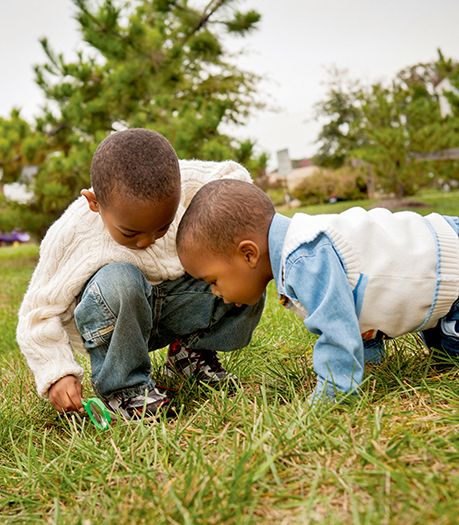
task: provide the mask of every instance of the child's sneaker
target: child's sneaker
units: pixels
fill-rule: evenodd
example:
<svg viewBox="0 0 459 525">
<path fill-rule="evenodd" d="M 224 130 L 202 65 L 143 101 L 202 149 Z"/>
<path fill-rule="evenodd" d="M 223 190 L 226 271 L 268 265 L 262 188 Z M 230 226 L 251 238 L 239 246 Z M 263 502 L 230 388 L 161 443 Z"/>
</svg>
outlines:
<svg viewBox="0 0 459 525">
<path fill-rule="evenodd" d="M 120 414 L 126 419 L 134 419 L 155 417 L 164 412 L 167 414 L 171 413 L 169 405 L 171 399 L 165 394 L 161 392 L 157 387 L 153 387 L 144 394 L 131 397 L 125 397 L 121 394 L 115 395 L 109 398 L 103 398 L 105 405 L 116 414 Z"/>
<path fill-rule="evenodd" d="M 227 372 L 219 362 L 216 351 L 208 350 L 199 351 L 182 346 L 180 342 L 177 340 L 170 344 L 167 355 L 165 370 L 165 375 L 169 377 L 180 375 L 186 378 L 194 378 L 200 381 L 212 384 L 217 384 L 230 379 L 235 379 L 235 376 Z"/>
<path fill-rule="evenodd" d="M 440 323 L 434 328 L 423 331 L 419 334 L 424 343 L 431 351 L 431 367 L 439 371 L 446 371 L 459 365 L 459 321 L 455 320 L 449 321 L 442 319 Z"/>
</svg>

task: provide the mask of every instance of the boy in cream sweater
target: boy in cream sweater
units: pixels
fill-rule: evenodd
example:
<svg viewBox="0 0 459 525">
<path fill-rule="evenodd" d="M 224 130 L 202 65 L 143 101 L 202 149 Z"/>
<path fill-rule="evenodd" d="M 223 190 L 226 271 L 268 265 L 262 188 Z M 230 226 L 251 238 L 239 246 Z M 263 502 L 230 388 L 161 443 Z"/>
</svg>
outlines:
<svg viewBox="0 0 459 525">
<path fill-rule="evenodd" d="M 275 213 L 272 203 L 260 189 L 243 181 L 222 180 L 209 183 L 197 192 L 181 221 L 177 235 L 177 247 L 180 260 L 189 274 L 208 283 L 216 295 L 231 303 L 254 305 L 259 301 L 269 281 L 274 278 L 281 304 L 296 311 L 304 321 L 306 328 L 319 336 L 313 352 L 313 364 L 318 380 L 313 399 L 357 391 L 362 381 L 365 362 L 376 362 L 381 359 L 384 347 L 383 339 L 419 331 L 428 345 L 459 359 L 459 218 L 431 214 L 425 217 L 412 212 L 392 213 L 384 209 L 366 211 L 361 208 L 352 208 L 340 214 L 312 215 L 298 213 L 291 219 Z"/>
<path fill-rule="evenodd" d="M 263 309 L 262 299 L 256 305 L 240 308 L 216 298 L 205 284 L 186 275 L 177 256 L 175 238 L 179 220 L 197 190 L 210 181 L 228 177 L 250 182 L 248 172 L 236 162 L 178 161 L 175 151 L 166 139 L 159 134 L 145 129 L 130 129 L 109 135 L 97 148 L 91 164 L 91 189 L 82 190 L 81 195 L 49 229 L 40 247 L 40 257 L 19 312 L 17 341 L 34 375 L 39 395 L 48 399 L 58 411 L 81 411 L 83 369 L 75 360 L 72 349 L 83 344 L 90 356 L 93 388 L 108 407 L 128 418 L 153 415 L 171 400 L 156 387 L 152 378 L 149 351 L 169 345 L 167 371 L 216 384 L 229 376 L 219 363 L 215 350 L 227 351 L 243 347 L 248 343 Z"/>
</svg>

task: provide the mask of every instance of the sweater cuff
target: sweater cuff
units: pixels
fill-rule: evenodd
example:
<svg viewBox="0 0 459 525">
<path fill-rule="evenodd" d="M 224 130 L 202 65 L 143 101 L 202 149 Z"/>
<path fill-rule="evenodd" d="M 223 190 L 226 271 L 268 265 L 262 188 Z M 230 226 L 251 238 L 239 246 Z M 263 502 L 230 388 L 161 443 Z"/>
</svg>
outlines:
<svg viewBox="0 0 459 525">
<path fill-rule="evenodd" d="M 68 366 L 54 366 L 49 362 L 47 367 L 35 372 L 35 378 L 38 395 L 44 399 L 48 399 L 48 391 L 52 385 L 62 378 L 68 375 L 75 375 L 82 383 L 84 372 L 83 368 L 75 363 L 69 363 Z"/>
</svg>

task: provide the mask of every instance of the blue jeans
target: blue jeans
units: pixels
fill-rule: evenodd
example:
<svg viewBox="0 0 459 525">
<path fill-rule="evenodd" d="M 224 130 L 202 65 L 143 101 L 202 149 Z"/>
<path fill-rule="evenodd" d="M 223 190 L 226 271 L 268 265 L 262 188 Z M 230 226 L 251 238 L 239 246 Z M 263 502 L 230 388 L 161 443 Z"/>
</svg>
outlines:
<svg viewBox="0 0 459 525">
<path fill-rule="evenodd" d="M 261 316 L 264 304 L 264 298 L 254 306 L 237 307 L 232 304 L 226 304 L 211 293 L 208 285 L 203 281 L 198 281 L 187 275 L 173 281 L 165 281 L 153 286 L 136 266 L 125 263 L 112 263 L 101 268 L 86 284 L 74 313 L 75 322 L 90 356 L 93 386 L 96 392 L 104 398 L 122 392 L 124 396 L 136 395 L 155 385 L 150 375 L 152 369 L 148 351 L 162 348 L 177 338 L 190 349 L 229 351 L 246 346 Z"/>
<path fill-rule="evenodd" d="M 427 346 L 439 349 L 444 351 L 448 354 L 455 357 L 459 357 L 459 297 L 446 316 L 442 318 L 434 328 L 423 331 L 421 334 Z M 459 236 L 459 217 L 449 216 L 443 216 L 447 221 Z"/>
<path fill-rule="evenodd" d="M 446 316 L 439 320 L 439 321 L 435 327 L 421 332 L 421 335 L 426 345 L 430 348 L 435 348 L 443 351 L 453 357 L 459 357 L 459 298 L 454 304 Z"/>
<path fill-rule="evenodd" d="M 367 341 L 363 341 L 364 349 L 364 360 L 366 364 L 379 364 L 383 359 L 385 355 L 385 344 L 383 338 L 377 334 L 377 338 Z"/>
</svg>

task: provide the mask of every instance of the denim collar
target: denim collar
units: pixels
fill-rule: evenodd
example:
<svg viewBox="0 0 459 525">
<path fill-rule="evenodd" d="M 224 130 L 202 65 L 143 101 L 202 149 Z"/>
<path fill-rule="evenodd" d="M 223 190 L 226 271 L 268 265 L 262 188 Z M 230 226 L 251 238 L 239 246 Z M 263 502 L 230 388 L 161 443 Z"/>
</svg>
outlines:
<svg viewBox="0 0 459 525">
<path fill-rule="evenodd" d="M 290 218 L 280 214 L 276 213 L 273 218 L 270 226 L 268 236 L 269 254 L 272 271 L 275 280 L 278 293 L 283 293 L 282 264 L 282 250 L 285 238 L 290 222 Z"/>
</svg>

